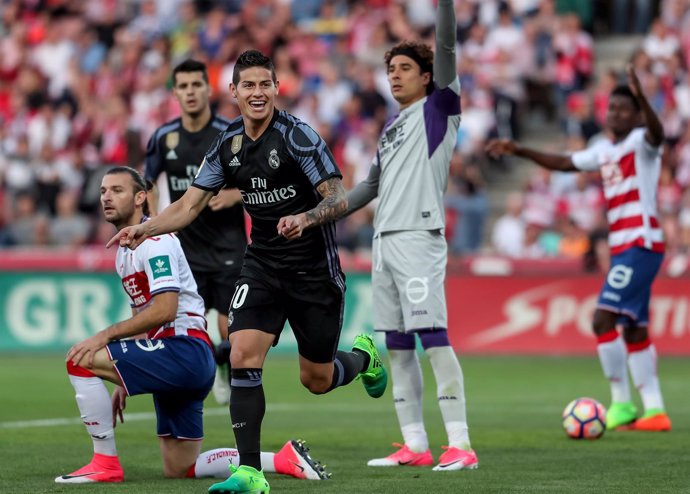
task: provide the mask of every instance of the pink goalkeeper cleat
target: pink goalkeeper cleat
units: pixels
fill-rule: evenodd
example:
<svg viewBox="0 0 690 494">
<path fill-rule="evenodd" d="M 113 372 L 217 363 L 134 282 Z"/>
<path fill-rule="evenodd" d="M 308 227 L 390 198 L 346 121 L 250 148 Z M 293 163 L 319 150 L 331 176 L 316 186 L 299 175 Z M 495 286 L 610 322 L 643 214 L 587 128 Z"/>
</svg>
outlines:
<svg viewBox="0 0 690 494">
<path fill-rule="evenodd" d="M 439 457 L 439 464 L 432 469 L 435 471 L 453 471 L 467 469 L 477 469 L 479 465 L 477 455 L 472 449 L 468 451 L 453 447 L 445 446 L 441 447 L 446 451 Z"/>
<path fill-rule="evenodd" d="M 78 484 L 96 482 L 124 482 L 124 473 L 117 456 L 109 456 L 95 453 L 90 463 L 83 467 L 69 474 L 60 476 L 54 479 L 56 483 L 69 483 Z"/>
<path fill-rule="evenodd" d="M 367 464 L 369 466 L 379 467 L 402 466 L 431 466 L 433 463 L 433 458 L 429 449 L 421 453 L 414 452 L 409 449 L 407 445 L 403 445 L 398 443 L 393 443 L 393 446 L 401 449 L 386 457 L 374 459 L 370 460 Z"/>
</svg>

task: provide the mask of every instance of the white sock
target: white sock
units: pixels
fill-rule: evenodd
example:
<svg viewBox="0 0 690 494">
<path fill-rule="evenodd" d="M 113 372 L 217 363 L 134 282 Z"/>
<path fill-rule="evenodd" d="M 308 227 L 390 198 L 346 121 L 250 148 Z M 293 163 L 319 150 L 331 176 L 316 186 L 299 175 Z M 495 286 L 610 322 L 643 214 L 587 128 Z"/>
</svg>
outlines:
<svg viewBox="0 0 690 494">
<path fill-rule="evenodd" d="M 111 401 L 108 391 L 102 379 L 95 377 L 83 377 L 68 375 L 76 393 L 76 399 L 80 414 L 88 432 L 92 437 L 94 453 L 112 456 L 117 456 L 114 434 Z"/>
<path fill-rule="evenodd" d="M 464 392 L 464 377 L 457 357 L 451 346 L 430 347 L 425 351 L 430 360 L 437 384 L 437 395 L 448 438 L 448 446 L 466 450 L 471 449 L 466 416 L 466 404 Z"/>
<path fill-rule="evenodd" d="M 227 478 L 229 475 L 229 465 L 232 464 L 237 467 L 239 466 L 239 454 L 236 448 L 219 448 L 203 452 L 197 458 L 194 471 L 196 478 L 212 477 L 221 478 Z M 263 472 L 275 472 L 274 458 L 275 454 L 261 452 L 261 467 Z"/>
<path fill-rule="evenodd" d="M 262 471 L 265 472 L 275 473 L 276 471 L 275 465 L 274 461 L 275 453 L 269 452 L 260 452 L 260 459 Z"/>
<path fill-rule="evenodd" d="M 657 356 L 654 344 L 650 344 L 649 346 L 641 350 L 630 352 L 628 358 L 628 363 L 633 381 L 640 393 L 645 410 L 656 409 L 664 410 L 664 405 L 659 383 L 657 372 Z"/>
<path fill-rule="evenodd" d="M 601 365 L 604 373 L 610 384 L 612 402 L 619 403 L 627 402 L 631 401 L 631 397 L 627 371 L 626 361 L 627 351 L 623 339 L 620 335 L 613 340 L 597 344 L 597 349 Z"/>
<path fill-rule="evenodd" d="M 395 407 L 405 445 L 414 452 L 425 452 L 429 447 L 428 438 L 424 427 L 422 406 L 423 390 L 423 384 L 421 366 L 415 350 L 389 350 L 389 355 L 393 388 L 393 395 Z"/>
<path fill-rule="evenodd" d="M 200 453 L 196 461 L 195 468 L 195 478 L 201 478 L 208 477 L 227 478 L 230 474 L 228 465 L 232 464 L 239 467 L 239 454 L 236 449 L 228 448 L 218 448 Z"/>
</svg>

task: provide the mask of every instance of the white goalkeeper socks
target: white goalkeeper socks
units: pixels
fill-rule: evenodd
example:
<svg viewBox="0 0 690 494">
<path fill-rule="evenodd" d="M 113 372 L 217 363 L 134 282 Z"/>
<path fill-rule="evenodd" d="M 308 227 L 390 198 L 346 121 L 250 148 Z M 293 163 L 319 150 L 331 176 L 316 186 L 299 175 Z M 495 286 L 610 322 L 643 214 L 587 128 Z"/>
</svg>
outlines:
<svg viewBox="0 0 690 494">
<path fill-rule="evenodd" d="M 453 348 L 449 346 L 430 347 L 425 350 L 430 360 L 437 384 L 437 397 L 448 437 L 448 446 L 465 450 L 471 449 L 466 416 L 466 404 L 464 392 L 464 379 L 461 367 Z"/>
<path fill-rule="evenodd" d="M 428 437 L 424 427 L 422 406 L 423 384 L 421 366 L 415 350 L 395 350 L 389 349 L 389 355 L 393 385 L 393 395 L 395 407 L 405 445 L 414 452 L 421 453 L 429 449 Z"/>
</svg>

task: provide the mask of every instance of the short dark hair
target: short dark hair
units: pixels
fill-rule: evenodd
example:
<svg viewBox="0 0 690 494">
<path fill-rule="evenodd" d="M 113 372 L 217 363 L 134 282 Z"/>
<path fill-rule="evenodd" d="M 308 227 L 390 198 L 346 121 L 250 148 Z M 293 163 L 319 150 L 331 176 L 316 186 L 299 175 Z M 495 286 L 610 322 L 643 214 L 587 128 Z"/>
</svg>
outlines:
<svg viewBox="0 0 690 494">
<path fill-rule="evenodd" d="M 621 96 L 629 98 L 631 102 L 637 111 L 641 111 L 641 106 L 637 98 L 633 93 L 629 86 L 625 85 L 626 84 L 622 84 L 617 86 L 611 91 L 610 96 Z"/>
<path fill-rule="evenodd" d="M 397 44 L 385 53 L 384 60 L 387 68 L 394 57 L 398 55 L 404 55 L 413 59 L 420 67 L 421 73 L 429 72 L 431 75 L 430 81 L 426 88 L 427 95 L 431 93 L 434 89 L 433 74 L 433 64 L 434 54 L 430 47 L 426 44 L 420 42 L 404 41 Z"/>
<path fill-rule="evenodd" d="M 173 69 L 172 76 L 173 86 L 176 81 L 176 75 L 180 73 L 201 72 L 203 77 L 204 81 L 208 83 L 209 81 L 206 65 L 202 62 L 197 60 L 191 59 L 187 59 L 179 64 Z"/>
<path fill-rule="evenodd" d="M 276 77 L 274 64 L 270 58 L 266 56 L 258 50 L 247 50 L 240 55 L 235 64 L 233 71 L 232 83 L 236 86 L 240 80 L 240 72 L 251 67 L 261 67 L 270 71 L 273 82 L 276 83 Z"/>
<path fill-rule="evenodd" d="M 129 174 L 134 185 L 134 195 L 142 191 L 147 192 L 153 188 L 153 184 L 150 180 L 145 180 L 137 170 L 127 166 L 115 166 L 106 171 L 105 175 L 124 174 Z M 142 207 L 143 215 L 149 216 L 150 211 L 147 198 Z"/>
</svg>

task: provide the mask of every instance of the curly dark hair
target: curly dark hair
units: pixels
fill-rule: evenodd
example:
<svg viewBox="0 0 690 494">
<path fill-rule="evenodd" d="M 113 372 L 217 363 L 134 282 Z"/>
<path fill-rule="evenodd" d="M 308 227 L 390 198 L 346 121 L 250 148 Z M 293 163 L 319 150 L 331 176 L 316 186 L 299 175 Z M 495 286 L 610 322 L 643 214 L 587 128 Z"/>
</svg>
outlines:
<svg viewBox="0 0 690 494">
<path fill-rule="evenodd" d="M 404 41 L 397 44 L 387 51 L 384 57 L 386 68 L 390 65 L 391 60 L 398 55 L 404 55 L 413 59 L 420 67 L 420 73 L 424 73 L 429 72 L 431 75 L 431 79 L 426 89 L 427 95 L 433 91 L 433 64 L 434 54 L 430 47 L 426 44 L 420 42 Z"/>
<path fill-rule="evenodd" d="M 240 55 L 234 67 L 232 81 L 234 85 L 238 85 L 240 78 L 240 72 L 251 67 L 261 67 L 270 71 L 273 82 L 276 83 L 276 77 L 274 64 L 270 58 L 266 56 L 258 50 L 247 50 Z"/>
</svg>

